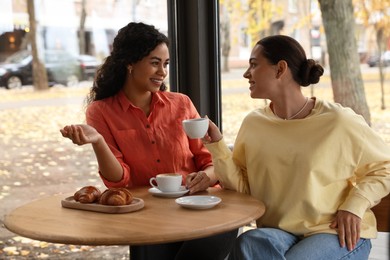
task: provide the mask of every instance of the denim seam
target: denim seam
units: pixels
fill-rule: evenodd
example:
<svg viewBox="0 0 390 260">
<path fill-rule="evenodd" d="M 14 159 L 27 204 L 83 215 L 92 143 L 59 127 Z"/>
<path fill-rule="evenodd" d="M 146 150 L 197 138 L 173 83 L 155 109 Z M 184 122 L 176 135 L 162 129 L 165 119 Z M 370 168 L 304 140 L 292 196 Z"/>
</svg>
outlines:
<svg viewBox="0 0 390 260">
<path fill-rule="evenodd" d="M 364 241 L 362 241 L 362 243 L 352 251 L 340 258 L 341 259 L 346 259 L 350 258 L 355 254 L 364 246 L 366 246 L 366 244 L 371 240 L 367 239 L 364 239 Z"/>
</svg>

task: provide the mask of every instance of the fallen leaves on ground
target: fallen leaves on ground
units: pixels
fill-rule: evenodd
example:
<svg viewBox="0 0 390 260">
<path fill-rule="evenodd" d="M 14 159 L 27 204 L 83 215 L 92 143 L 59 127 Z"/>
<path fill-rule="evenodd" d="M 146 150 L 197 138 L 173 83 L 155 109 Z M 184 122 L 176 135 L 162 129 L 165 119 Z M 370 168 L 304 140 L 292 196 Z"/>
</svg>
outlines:
<svg viewBox="0 0 390 260">
<path fill-rule="evenodd" d="M 128 259 L 128 247 L 126 246 L 118 247 L 120 246 L 112 246 L 108 247 L 104 246 L 81 246 L 60 244 L 56 244 L 39 241 L 17 236 L 15 236 L 6 241 L 0 241 L 0 258 L 3 259 L 57 259 L 61 258 L 62 259 Z M 10 246 L 3 246 L 3 244 L 10 244 Z"/>
</svg>

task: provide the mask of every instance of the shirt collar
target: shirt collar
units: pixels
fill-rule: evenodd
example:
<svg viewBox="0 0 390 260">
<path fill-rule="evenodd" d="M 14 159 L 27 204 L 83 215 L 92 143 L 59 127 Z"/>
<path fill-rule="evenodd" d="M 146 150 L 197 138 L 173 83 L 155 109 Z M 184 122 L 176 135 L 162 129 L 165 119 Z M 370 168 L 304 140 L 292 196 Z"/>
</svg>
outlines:
<svg viewBox="0 0 390 260">
<path fill-rule="evenodd" d="M 136 108 L 128 99 L 126 96 L 124 91 L 122 89 L 118 94 L 118 100 L 123 111 L 127 111 L 130 107 L 135 108 Z M 154 106 L 159 103 L 163 104 L 165 103 L 163 99 L 162 100 L 162 95 L 159 90 L 158 92 L 154 93 L 152 93 L 152 96 L 151 107 L 155 107 Z"/>
</svg>

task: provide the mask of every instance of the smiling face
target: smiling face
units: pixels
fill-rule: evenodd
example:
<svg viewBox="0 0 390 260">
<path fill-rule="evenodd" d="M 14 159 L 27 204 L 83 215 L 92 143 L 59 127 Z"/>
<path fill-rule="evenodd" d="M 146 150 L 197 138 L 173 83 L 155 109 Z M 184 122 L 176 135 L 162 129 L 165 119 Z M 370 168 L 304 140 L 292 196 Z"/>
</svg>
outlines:
<svg viewBox="0 0 390 260">
<path fill-rule="evenodd" d="M 140 92 L 157 92 L 166 77 L 168 73 L 169 55 L 169 51 L 167 45 L 163 43 L 159 45 L 146 56 L 139 61 L 129 66 L 129 69 L 131 69 L 131 73 L 129 73 L 130 80 L 131 86 L 135 88 Z"/>
<path fill-rule="evenodd" d="M 250 96 L 253 98 L 261 98 L 268 99 L 272 96 L 272 92 L 276 89 L 272 86 L 276 85 L 277 65 L 272 65 L 262 54 L 262 46 L 256 44 L 251 53 L 249 61 L 249 67 L 243 75 L 247 79 L 249 80 L 250 88 Z"/>
</svg>

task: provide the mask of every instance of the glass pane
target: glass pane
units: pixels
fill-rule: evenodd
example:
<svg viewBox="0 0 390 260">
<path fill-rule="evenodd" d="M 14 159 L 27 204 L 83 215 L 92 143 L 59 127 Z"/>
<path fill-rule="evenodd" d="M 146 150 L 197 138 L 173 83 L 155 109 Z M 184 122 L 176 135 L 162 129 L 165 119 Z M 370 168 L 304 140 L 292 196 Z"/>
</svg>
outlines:
<svg viewBox="0 0 390 260">
<path fill-rule="evenodd" d="M 264 101 L 251 99 L 249 95 L 249 86 L 248 82 L 243 76 L 247 66 L 252 46 L 252 36 L 248 32 L 248 26 L 244 15 L 249 12 L 247 2 L 243 0 L 242 1 L 220 0 L 220 28 L 221 56 L 222 104 L 222 120 L 223 132 L 225 140 L 228 144 L 233 144 L 242 121 L 248 112 L 254 109 Z"/>
<path fill-rule="evenodd" d="M 150 0 L 141 1 L 137 0 L 126 1 L 118 0 L 114 1 L 108 0 L 61 0 L 57 1 L 43 0 L 35 0 L 35 13 L 37 22 L 37 46 L 41 55 L 41 60 L 45 62 L 50 83 L 67 85 L 67 78 L 72 75 L 77 77 L 78 82 L 91 81 L 97 68 L 110 53 L 113 40 L 119 29 L 133 21 L 146 23 L 155 25 L 160 31 L 167 35 L 167 10 L 166 1 Z M 28 40 L 27 35 L 30 30 L 29 19 L 26 1 L 0 0 L 2 6 L 0 22 L 0 62 L 4 61 L 9 57 L 19 57 L 32 49 Z M 31 69 L 27 72 L 19 75 L 23 85 L 32 85 Z M 0 81 L 4 86 L 6 79 Z"/>
<path fill-rule="evenodd" d="M 274 0 L 243 0 L 239 1 L 227 0 L 220 0 L 220 24 L 222 63 L 221 67 L 222 75 L 222 121 L 224 136 L 228 143 L 233 144 L 242 121 L 247 114 L 251 111 L 262 106 L 266 105 L 269 101 L 262 99 L 251 99 L 248 80 L 242 76 L 248 67 L 248 63 L 251 51 L 258 40 L 269 35 L 283 34 L 291 36 L 300 41 L 306 51 L 308 57 L 312 57 L 317 60 L 322 62 L 325 43 L 323 32 L 318 29 L 321 27 L 318 5 L 309 5 L 315 1 L 310 0 L 300 1 Z M 308 91 L 310 96 L 310 88 L 304 88 Z M 310 29 L 309 19 L 313 30 Z"/>
<path fill-rule="evenodd" d="M 257 41 L 265 36 L 281 34 L 290 36 L 299 41 L 305 50 L 307 57 L 316 60 L 326 69 L 319 83 L 302 89 L 305 96 L 315 96 L 322 99 L 333 101 L 333 95 L 328 58 L 326 39 L 322 21 L 322 17 L 318 1 L 314 0 L 304 0 L 300 1 L 290 0 L 220 0 L 220 22 L 222 74 L 222 122 L 224 135 L 228 143 L 233 143 L 237 134 L 240 125 L 245 116 L 251 111 L 266 104 L 265 100 L 255 100 L 250 97 L 249 84 L 242 76 L 247 67 L 250 52 Z M 382 119 L 386 117 L 385 102 L 386 97 L 383 91 L 383 85 L 381 73 L 388 74 L 386 68 L 380 73 L 379 62 L 382 58 L 385 67 L 390 64 L 390 46 L 388 37 L 383 42 L 383 51 L 379 54 L 376 36 L 373 32 L 374 24 L 373 20 L 368 24 L 363 24 L 361 18 L 357 16 L 355 30 L 357 38 L 358 52 L 360 58 L 360 66 L 364 84 L 367 102 L 370 110 L 373 127 L 384 136 L 385 140 L 390 140 Z"/>
<path fill-rule="evenodd" d="M 85 122 L 84 100 L 92 84 L 92 80 L 96 69 L 110 52 L 113 40 L 118 30 L 132 21 L 140 21 L 154 25 L 167 35 L 167 1 L 155 0 L 35 0 L 37 17 L 39 21 L 39 46 L 43 50 L 42 57 L 50 74 L 50 82 L 51 88 L 45 91 L 35 91 L 32 85 L 31 48 L 26 37 L 30 29 L 26 0 L 0 0 L 0 185 L 0 215 L 4 216 L 20 205 L 54 194 L 58 194 L 58 207 L 61 207 L 61 200 L 74 193 L 78 188 L 89 185 L 96 186 L 103 191 L 105 187 L 98 174 L 96 158 L 91 145 L 78 146 L 61 136 L 60 129 L 67 125 Z M 10 257 L 38 259 L 43 257 L 49 259 L 129 259 L 129 246 L 105 246 L 101 247 L 57 244 L 23 238 L 7 230 L 4 225 L 0 225 L 0 259 L 6 259 Z M 86 16 L 85 23 L 84 47 L 80 48 L 80 28 L 82 5 L 85 1 Z M 4 85 L 8 83 L 16 88 L 7 90 Z M 73 73 L 78 76 L 75 81 L 71 81 Z M 65 87 L 69 82 L 72 87 Z"/>
</svg>

